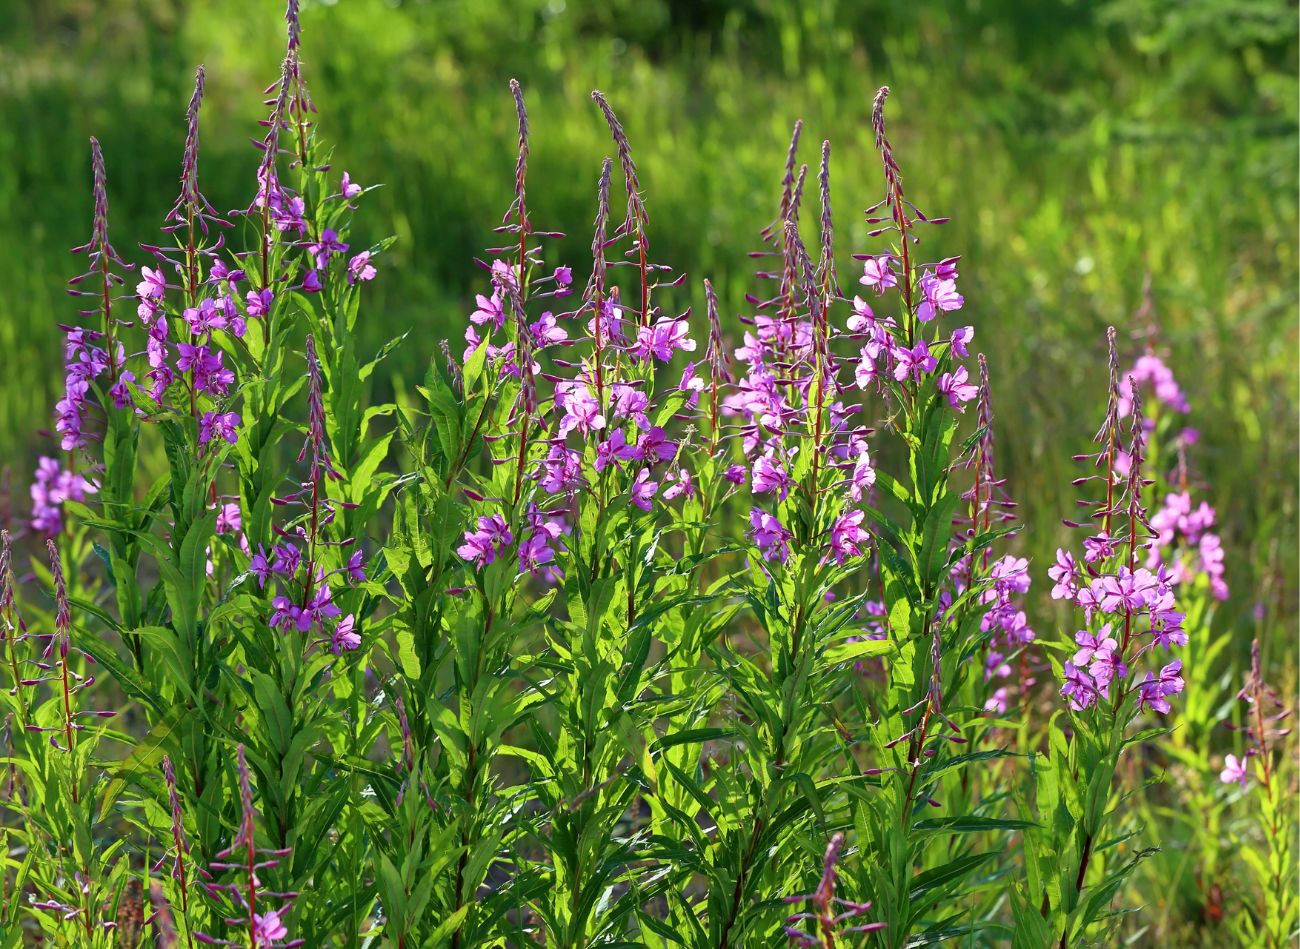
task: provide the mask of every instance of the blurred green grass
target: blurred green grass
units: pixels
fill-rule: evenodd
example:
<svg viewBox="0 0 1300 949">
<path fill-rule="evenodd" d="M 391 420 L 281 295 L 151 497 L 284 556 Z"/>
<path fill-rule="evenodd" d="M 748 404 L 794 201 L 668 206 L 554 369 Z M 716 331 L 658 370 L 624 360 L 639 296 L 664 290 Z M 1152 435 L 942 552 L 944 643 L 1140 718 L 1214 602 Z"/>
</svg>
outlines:
<svg viewBox="0 0 1300 949">
<path fill-rule="evenodd" d="M 1105 384 L 1104 326 L 1115 322 L 1131 357 L 1141 346 L 1141 328 L 1130 324 L 1145 273 L 1152 273 L 1165 350 L 1189 397 L 1202 439 L 1193 460 L 1220 512 L 1235 597 L 1222 622 L 1248 641 L 1245 617 L 1262 601 L 1281 630 L 1295 628 L 1297 449 L 1297 58 L 1294 6 L 1281 0 L 1121 0 L 1114 2 L 747 0 L 695 3 L 679 0 L 339 0 L 303 3 L 306 68 L 337 163 L 361 182 L 383 182 L 360 219 L 364 238 L 398 235 L 364 311 L 371 343 L 413 331 L 392 362 L 396 379 L 415 379 L 442 337 L 459 338 L 480 273 L 470 264 L 509 200 L 515 122 L 506 80 L 523 82 L 534 128 L 529 198 L 537 224 L 569 232 L 560 259 L 582 260 L 600 159 L 612 149 L 588 91 L 604 89 L 628 130 L 646 187 L 656 257 L 690 272 L 687 297 L 701 310 L 700 277 L 712 276 L 734 316 L 749 283 L 755 231 L 772 218 L 785 147 L 795 118 L 806 120 L 804 161 L 829 137 L 840 252 L 873 248 L 858 211 L 880 197 L 879 160 L 871 148 L 870 99 L 877 85 L 892 85 L 889 120 L 910 193 L 927 212 L 954 218 L 929 238 L 928 258 L 962 253 L 963 293 L 992 368 L 1001 462 L 1028 527 L 1021 544 L 1042 565 L 1061 536 L 1059 518 L 1072 512 L 1071 457 L 1094 431 Z M 201 180 L 217 207 L 243 206 L 252 192 L 260 88 L 274 78 L 282 44 L 279 0 L 48 0 L 11 10 L 0 50 L 0 448 L 19 494 L 45 438 L 59 377 L 59 323 L 75 316 L 62 284 L 76 269 L 65 248 L 85 240 L 91 220 L 87 136 L 98 135 L 108 160 L 114 243 L 136 261 L 174 198 L 193 66 L 207 64 Z"/>
</svg>

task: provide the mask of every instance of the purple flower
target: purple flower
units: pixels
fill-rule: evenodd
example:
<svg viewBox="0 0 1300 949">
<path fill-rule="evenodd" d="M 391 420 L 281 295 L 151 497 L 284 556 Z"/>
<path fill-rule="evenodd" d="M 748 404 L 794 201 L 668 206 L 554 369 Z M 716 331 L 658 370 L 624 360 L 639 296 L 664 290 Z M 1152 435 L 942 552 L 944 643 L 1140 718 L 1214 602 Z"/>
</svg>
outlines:
<svg viewBox="0 0 1300 949">
<path fill-rule="evenodd" d="M 1098 694 L 1097 688 L 1090 675 L 1084 670 L 1077 667 L 1074 663 L 1067 661 L 1064 665 L 1064 684 L 1061 690 L 1061 694 L 1068 699 L 1070 707 L 1077 712 L 1089 707 L 1095 702 Z"/>
<path fill-rule="evenodd" d="M 332 228 L 326 228 L 322 231 L 320 240 L 309 245 L 308 250 L 315 260 L 317 269 L 325 269 L 328 265 L 330 256 L 336 253 L 341 254 L 346 252 L 350 245 L 340 242 L 338 233 Z"/>
<path fill-rule="evenodd" d="M 457 548 L 457 552 L 461 557 L 474 564 L 477 569 L 491 563 L 515 539 L 501 514 L 494 514 L 490 516 L 479 516 L 478 521 L 478 530 L 464 532 L 464 544 Z"/>
<path fill-rule="evenodd" d="M 324 582 L 323 577 L 317 577 L 315 589 L 305 611 L 310 620 L 323 627 L 325 620 L 341 615 L 341 609 L 332 602 L 332 591 L 328 584 Z"/>
<path fill-rule="evenodd" d="M 308 271 L 301 286 L 305 292 L 313 293 L 320 292 L 323 288 L 322 282 L 319 270 L 313 269 Z"/>
<path fill-rule="evenodd" d="M 204 298 L 197 307 L 186 308 L 183 312 L 183 318 L 189 326 L 192 336 L 210 335 L 212 331 L 225 329 L 228 325 L 228 319 L 224 309 L 219 309 L 216 301 L 210 298 Z"/>
<path fill-rule="evenodd" d="M 581 455 L 577 452 L 560 445 L 552 445 L 543 464 L 540 479 L 540 486 L 549 494 L 572 491 L 582 486 L 584 482 L 581 473 Z"/>
<path fill-rule="evenodd" d="M 652 326 L 639 327 L 636 343 L 632 350 L 634 356 L 647 361 L 652 357 L 664 362 L 670 361 L 675 350 L 690 352 L 695 350 L 697 344 L 689 335 L 689 325 L 686 319 L 661 318 Z"/>
<path fill-rule="evenodd" d="M 871 488 L 876 482 L 876 473 L 869 456 L 868 450 L 864 443 L 855 459 L 849 487 L 849 497 L 855 501 L 861 501 L 865 492 Z"/>
<path fill-rule="evenodd" d="M 1181 660 L 1175 660 L 1162 668 L 1158 678 L 1152 673 L 1148 672 L 1147 677 L 1139 686 L 1139 699 L 1141 707 L 1149 707 L 1160 714 L 1166 714 L 1172 709 L 1166 697 L 1182 692 L 1184 685 L 1184 681 L 1181 675 Z"/>
<path fill-rule="evenodd" d="M 109 394 L 116 408 L 121 409 L 127 408 L 133 403 L 128 385 L 136 380 L 133 372 L 124 369 L 119 374 L 118 381 L 110 387 Z"/>
<path fill-rule="evenodd" d="M 166 280 L 160 269 L 152 269 L 147 266 L 143 266 L 140 271 L 143 279 L 137 284 L 136 290 L 139 297 L 143 299 L 160 299 L 165 295 L 166 287 Z"/>
<path fill-rule="evenodd" d="M 177 347 L 181 354 L 177 367 L 183 371 L 192 371 L 195 385 L 198 390 L 217 396 L 224 396 L 234 381 L 234 373 L 223 366 L 223 354 L 219 352 L 213 353 L 205 346 L 191 346 L 181 342 Z"/>
<path fill-rule="evenodd" d="M 257 553 L 250 558 L 249 570 L 258 580 L 260 588 L 265 588 L 271 574 L 271 567 L 263 547 L 259 545 Z"/>
<path fill-rule="evenodd" d="M 301 562 L 301 555 L 297 546 L 291 543 L 285 542 L 274 547 L 272 553 L 273 560 L 271 568 L 277 574 L 289 578 L 295 575 Z"/>
<path fill-rule="evenodd" d="M 363 565 L 363 554 L 361 550 L 356 550 L 350 555 L 346 569 L 350 583 L 360 583 L 365 582 L 366 576 Z"/>
<path fill-rule="evenodd" d="M 1088 668 L 1088 672 L 1093 678 L 1103 697 L 1109 697 L 1108 688 L 1110 683 L 1117 678 L 1122 680 L 1128 676 L 1129 670 L 1118 653 L 1118 645 L 1112 640 L 1108 640 L 1097 650 Z"/>
<path fill-rule="evenodd" d="M 645 430 L 651 427 L 646 411 L 649 407 L 649 398 L 644 392 L 630 385 L 615 382 L 612 389 L 614 399 L 613 414 L 615 418 L 628 418 L 635 422 L 639 428 Z"/>
<path fill-rule="evenodd" d="M 1132 613 L 1142 608 L 1146 601 L 1146 586 L 1143 582 L 1142 574 L 1150 574 L 1143 569 L 1135 573 L 1122 565 L 1115 575 L 1103 575 L 1093 580 L 1091 586 L 1100 608 L 1104 612 L 1113 613 L 1121 611 Z"/>
<path fill-rule="evenodd" d="M 258 946 L 271 946 L 275 941 L 280 940 L 287 936 L 288 930 L 280 919 L 277 911 L 269 911 L 263 914 L 254 914 L 251 928 L 254 940 Z"/>
<path fill-rule="evenodd" d="M 862 551 L 861 546 L 868 538 L 868 533 L 860 527 L 866 515 L 861 510 L 850 510 L 845 512 L 833 523 L 831 535 L 831 547 L 837 563 L 842 564 L 850 557 L 861 556 Z"/>
<path fill-rule="evenodd" d="M 236 533 L 241 529 L 242 523 L 241 511 L 238 503 L 230 502 L 219 507 L 215 528 L 216 534 Z"/>
<path fill-rule="evenodd" d="M 853 312 L 846 321 L 847 328 L 852 332 L 856 333 L 872 329 L 875 324 L 875 316 L 871 307 L 862 297 L 854 295 L 853 304 Z"/>
<path fill-rule="evenodd" d="M 273 203 L 272 210 L 272 217 L 278 230 L 282 232 L 294 231 L 300 234 L 306 233 L 305 202 L 301 196 L 295 196 L 286 201 L 281 201 L 277 206 Z"/>
<path fill-rule="evenodd" d="M 608 439 L 598 445 L 594 466 L 596 471 L 600 472 L 610 465 L 621 468 L 621 461 L 631 460 L 637 456 L 637 451 L 635 445 L 628 445 L 624 431 L 620 428 L 614 430 Z"/>
<path fill-rule="evenodd" d="M 733 464 L 728 467 L 724 473 L 724 477 L 733 484 L 740 485 L 744 483 L 747 472 L 745 466 L 738 464 Z"/>
<path fill-rule="evenodd" d="M 780 522 L 776 517 L 755 506 L 751 511 L 750 517 L 751 527 L 750 534 L 766 560 L 785 562 L 788 556 L 788 542 L 794 536 Z"/>
<path fill-rule="evenodd" d="M 361 636 L 354 631 L 355 621 L 354 614 L 349 613 L 336 626 L 331 638 L 331 650 L 336 656 L 345 651 L 351 651 L 357 649 L 361 643 Z"/>
<path fill-rule="evenodd" d="M 855 383 L 859 389 L 866 389 L 877 379 L 878 373 L 877 361 L 882 351 L 881 347 L 873 343 L 862 347 L 860 351 L 860 357 L 855 364 L 854 371 Z"/>
<path fill-rule="evenodd" d="M 952 334 L 950 340 L 951 349 L 954 355 L 960 358 L 965 358 L 969 355 L 967 347 L 969 343 L 973 340 L 974 332 L 974 326 L 964 326 L 956 329 Z"/>
<path fill-rule="evenodd" d="M 529 330 L 536 348 L 541 348 L 559 343 L 568 338 L 567 331 L 559 325 L 557 319 L 551 311 L 544 311 L 538 320 L 529 324 Z"/>
<path fill-rule="evenodd" d="M 270 627 L 285 632 L 295 628 L 302 632 L 309 630 L 311 625 L 311 617 L 286 597 L 277 595 L 272 602 L 273 612 L 268 622 Z"/>
<path fill-rule="evenodd" d="M 1095 563 L 1113 557 L 1115 553 L 1114 539 L 1103 533 L 1087 538 L 1083 542 L 1086 563 Z"/>
<path fill-rule="evenodd" d="M 230 444 L 235 444 L 238 439 L 235 429 L 240 421 L 240 416 L 236 413 L 219 413 L 210 411 L 203 413 L 200 419 L 199 432 L 199 445 L 207 445 L 214 436 L 222 438 Z"/>
<path fill-rule="evenodd" d="M 570 289 L 573 279 L 572 269 L 567 266 L 559 266 L 554 270 L 553 277 L 557 285 L 556 296 L 566 295 L 571 292 Z"/>
<path fill-rule="evenodd" d="M 30 490 L 32 501 L 31 528 L 51 538 L 63 531 L 62 506 L 65 501 L 83 502 L 88 494 L 96 493 L 97 487 L 81 475 L 64 469 L 57 460 L 47 457 L 40 457 Z"/>
<path fill-rule="evenodd" d="M 348 284 L 352 285 L 358 282 L 364 282 L 372 280 L 376 275 L 376 268 L 370 263 L 371 255 L 369 251 L 363 251 L 350 260 L 348 266 Z"/>
<path fill-rule="evenodd" d="M 992 566 L 990 575 L 993 580 L 996 594 L 1006 597 L 1027 593 L 1031 583 L 1028 571 L 1028 560 L 1024 558 L 1017 558 L 1011 555 L 1006 555 Z"/>
<path fill-rule="evenodd" d="M 214 285 L 224 282 L 230 285 L 237 283 L 245 278 L 245 271 L 238 269 L 231 270 L 221 258 L 216 258 L 212 264 L 207 282 Z"/>
<path fill-rule="evenodd" d="M 351 199 L 359 195 L 363 192 L 363 187 L 352 181 L 348 172 L 344 171 L 342 176 L 341 185 L 341 193 L 344 198 Z"/>
<path fill-rule="evenodd" d="M 1092 634 L 1085 630 L 1079 630 L 1075 635 L 1075 643 L 1081 647 L 1075 654 L 1072 660 L 1073 664 L 1079 667 L 1087 666 L 1103 650 L 1113 651 L 1118 645 L 1117 641 L 1109 637 L 1111 626 L 1105 625 L 1098 634 Z"/>
<path fill-rule="evenodd" d="M 555 558 L 555 552 L 549 544 L 550 536 L 544 531 L 535 531 L 520 545 L 518 557 L 520 573 L 527 572 L 535 576 L 539 576 L 543 565 L 552 562 Z"/>
<path fill-rule="evenodd" d="M 250 317 L 263 317 L 267 314 L 274 299 L 274 292 L 268 288 L 258 291 L 250 290 L 245 297 L 247 312 Z"/>
<path fill-rule="evenodd" d="M 758 494 L 776 492 L 782 501 L 787 498 L 791 481 L 780 460 L 768 453 L 756 459 L 753 466 L 751 478 L 751 486 L 753 491 Z"/>
<path fill-rule="evenodd" d="M 658 488 L 658 483 L 649 480 L 649 470 L 643 468 L 639 472 L 630 490 L 630 498 L 633 504 L 645 511 L 650 511 L 652 507 L 652 499 Z"/>
<path fill-rule="evenodd" d="M 1118 389 L 1120 394 L 1118 408 L 1120 418 L 1126 417 L 1132 412 L 1131 383 L 1151 384 L 1158 401 L 1177 412 L 1185 414 L 1189 411 L 1188 403 L 1170 368 L 1156 355 L 1149 353 L 1139 357 L 1131 371 L 1125 374 Z"/>
<path fill-rule="evenodd" d="M 690 393 L 686 402 L 686 406 L 693 409 L 697 406 L 700 393 L 704 390 L 705 384 L 704 379 L 697 374 L 694 362 L 688 362 L 684 369 L 678 385 L 678 390 Z"/>
<path fill-rule="evenodd" d="M 664 429 L 659 426 L 652 426 L 640 439 L 635 447 L 634 457 L 652 466 L 670 461 L 676 456 L 678 444 L 668 439 Z"/>
</svg>

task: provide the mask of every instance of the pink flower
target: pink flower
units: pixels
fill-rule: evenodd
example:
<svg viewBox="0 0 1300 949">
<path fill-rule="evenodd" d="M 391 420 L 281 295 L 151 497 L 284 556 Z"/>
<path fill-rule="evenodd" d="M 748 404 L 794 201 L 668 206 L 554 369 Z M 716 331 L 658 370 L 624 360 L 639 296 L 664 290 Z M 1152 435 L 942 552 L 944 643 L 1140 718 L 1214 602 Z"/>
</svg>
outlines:
<svg viewBox="0 0 1300 949">
<path fill-rule="evenodd" d="M 550 538 L 548 534 L 542 531 L 535 531 L 520 546 L 518 558 L 520 573 L 527 572 L 537 577 L 543 565 L 552 562 L 555 557 L 555 552 L 548 543 Z"/>
<path fill-rule="evenodd" d="M 255 914 L 252 923 L 252 932 L 255 943 L 260 947 L 271 947 L 275 941 L 280 940 L 287 936 L 288 930 L 280 919 L 277 911 L 270 911 L 264 914 Z"/>
<path fill-rule="evenodd" d="M 241 512 L 238 503 L 231 502 L 221 506 L 218 510 L 218 516 L 216 521 L 215 530 L 216 534 L 234 533 L 239 531 L 242 525 Z"/>
<path fill-rule="evenodd" d="M 245 296 L 247 312 L 250 317 L 261 317 L 266 315 L 269 311 L 270 306 L 274 299 L 274 293 L 269 289 L 263 289 L 259 291 L 250 290 Z"/>
<path fill-rule="evenodd" d="M 490 297 L 486 297 L 481 294 L 476 294 L 477 309 L 470 316 L 470 320 L 474 323 L 479 325 L 490 322 L 495 329 L 500 329 L 504 323 L 505 316 L 500 296 L 495 290 Z"/>
<path fill-rule="evenodd" d="M 1065 681 L 1060 693 L 1068 699 L 1070 707 L 1076 712 L 1090 707 L 1096 700 L 1098 693 L 1096 686 L 1091 677 L 1086 671 L 1077 667 L 1074 663 L 1067 661 L 1064 665 L 1064 675 Z"/>
<path fill-rule="evenodd" d="M 556 387 L 556 398 L 565 412 L 560 424 L 558 434 L 562 438 L 575 429 L 584 435 L 604 428 L 606 424 L 605 417 L 601 414 L 599 403 L 584 384 L 573 382 L 568 382 Z"/>
<path fill-rule="evenodd" d="M 363 251 L 352 258 L 348 265 L 348 281 L 350 285 L 360 282 L 371 281 L 376 275 L 376 268 L 370 263 L 371 255 L 369 251 Z"/>
<path fill-rule="evenodd" d="M 331 640 L 331 649 L 335 655 L 340 655 L 344 651 L 351 651 L 359 648 L 361 641 L 359 634 L 354 631 L 355 621 L 354 614 L 348 614 L 337 624 Z"/>
<path fill-rule="evenodd" d="M 972 340 L 974 335 L 974 329 L 971 325 L 957 328 L 952 334 L 950 340 L 951 349 L 954 355 L 960 358 L 965 358 L 969 355 L 967 347 Z"/>
<path fill-rule="evenodd" d="M 1247 757 L 1239 758 L 1232 754 L 1226 754 L 1224 761 L 1224 767 L 1220 774 L 1220 780 L 1226 784 L 1235 782 L 1245 788 L 1248 783 Z"/>
<path fill-rule="evenodd" d="M 152 269 L 144 265 L 141 269 L 141 275 L 144 279 L 137 284 L 136 291 L 142 301 L 158 301 L 164 296 L 166 289 L 166 282 L 161 270 Z"/>
<path fill-rule="evenodd" d="M 680 468 L 674 478 L 670 475 L 666 486 L 663 491 L 662 495 L 665 500 L 672 500 L 679 496 L 683 496 L 689 499 L 695 495 L 691 473 L 687 468 Z"/>
<path fill-rule="evenodd" d="M 794 536 L 780 522 L 776 517 L 757 507 L 752 509 L 750 517 L 751 525 L 750 534 L 766 560 L 785 562 L 788 556 L 788 541 Z"/>
<path fill-rule="evenodd" d="M 864 273 L 858 282 L 881 293 L 886 289 L 897 286 L 898 281 L 890 266 L 892 255 L 885 254 L 877 257 L 868 257 L 864 262 Z"/>
<path fill-rule="evenodd" d="M 959 310 L 964 304 L 964 299 L 956 290 L 955 270 L 951 278 L 936 275 L 927 270 L 920 279 L 919 284 L 924 297 L 917 309 L 917 316 L 920 321 L 927 322 L 936 318 L 942 312 Z"/>
<path fill-rule="evenodd" d="M 652 357 L 664 362 L 671 360 L 674 350 L 689 352 L 696 350 L 696 343 L 689 335 L 689 325 L 686 319 L 661 318 L 652 326 L 643 326 L 638 331 L 636 343 L 633 348 L 633 354 L 642 360 L 648 360 Z"/>
<path fill-rule="evenodd" d="M 1048 569 L 1048 575 L 1055 583 L 1050 595 L 1054 599 L 1073 599 L 1078 592 L 1076 576 L 1076 568 L 1073 556 L 1065 550 L 1058 548 L 1056 555 L 1056 564 Z"/>
<path fill-rule="evenodd" d="M 790 484 L 789 477 L 780 461 L 771 455 L 768 454 L 758 457 L 753 466 L 751 482 L 752 490 L 758 494 L 776 492 L 781 500 L 785 500 L 788 495 Z"/>
<path fill-rule="evenodd" d="M 865 491 L 871 488 L 876 482 L 876 473 L 872 465 L 868 451 L 864 444 L 855 461 L 849 488 L 850 498 L 854 501 L 861 501 Z"/>
<path fill-rule="evenodd" d="M 978 394 L 978 386 L 968 383 L 968 370 L 963 366 L 957 368 L 956 373 L 944 373 L 936 384 L 939 392 L 947 397 L 952 408 L 963 411 L 965 403 L 974 400 Z"/>
<path fill-rule="evenodd" d="M 235 428 L 240 423 L 240 416 L 236 413 L 228 413 L 204 412 L 200 419 L 199 445 L 206 445 L 215 437 L 219 437 L 231 444 L 236 444 L 238 437 Z"/>
<path fill-rule="evenodd" d="M 903 382 L 911 375 L 918 383 L 921 376 L 932 372 L 936 367 L 937 361 L 930 353 L 927 343 L 923 340 L 917 342 L 912 349 L 900 346 L 894 350 L 894 355 L 897 360 L 894 369 L 894 377 L 899 382 Z"/>
<path fill-rule="evenodd" d="M 831 547 L 837 563 L 843 564 L 849 557 L 861 556 L 862 551 L 861 546 L 868 538 L 868 534 L 861 526 L 866 514 L 859 510 L 850 510 L 843 513 L 834 523 L 831 534 Z"/>
</svg>

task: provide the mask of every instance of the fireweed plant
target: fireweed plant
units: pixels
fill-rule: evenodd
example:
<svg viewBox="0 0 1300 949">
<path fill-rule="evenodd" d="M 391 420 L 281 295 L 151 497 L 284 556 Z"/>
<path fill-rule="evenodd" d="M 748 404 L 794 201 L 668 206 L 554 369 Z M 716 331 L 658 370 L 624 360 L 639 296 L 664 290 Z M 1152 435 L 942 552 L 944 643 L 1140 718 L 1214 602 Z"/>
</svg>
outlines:
<svg viewBox="0 0 1300 949">
<path fill-rule="evenodd" d="M 1013 551 L 1014 504 L 995 463 L 993 387 L 959 288 L 959 260 L 922 251 L 942 222 L 913 205 L 885 125 L 886 87 L 874 98 L 873 131 L 884 183 L 851 277 L 837 268 L 829 143 L 803 165 L 797 123 L 743 313 L 727 313 L 707 278 L 699 319 L 686 300 L 696 285 L 653 256 L 654 223 L 629 138 L 611 101 L 594 91 L 592 116 L 610 131 L 610 156 L 593 165 L 591 262 L 558 259 L 560 233 L 532 218 L 529 119 L 523 88 L 510 83 L 518 134 L 512 197 L 478 266 L 483 280 L 460 341 L 442 343 L 410 397 L 370 405 L 370 384 L 386 353 L 360 354 L 354 331 L 388 242 L 361 247 L 351 234 L 368 189 L 332 164 L 306 80 L 297 3 L 288 4 L 288 45 L 250 161 L 247 205 L 220 213 L 200 187 L 202 68 L 187 110 L 179 196 L 134 263 L 109 239 L 109 161 L 92 140 L 93 219 L 84 272 L 69 288 L 88 308 L 64 332 L 66 375 L 52 430 L 60 445 L 36 469 L 27 537 L 2 538 L 0 580 L 5 756 L 3 945 L 162 946 L 908 946 L 941 943 L 1079 945 L 1122 923 L 1122 881 L 1145 854 L 1133 831 L 1143 774 L 1119 766 L 1184 690 L 1197 697 L 1200 751 L 1220 718 L 1202 635 L 1225 588 L 1212 520 L 1190 497 L 1177 386 L 1152 351 L 1123 379 L 1113 358 L 1109 403 L 1098 441 L 1089 537 L 1050 568 L 1051 591 L 1080 614 L 1066 645 L 1029 628 L 1030 565 Z M 1267 799 L 1259 909 L 1242 918 L 1242 932 L 1289 933 L 1283 786 L 1271 710 L 1245 728 L 1248 760 Z M 1271 700 L 1255 672 L 1246 693 L 1254 709 Z"/>
</svg>

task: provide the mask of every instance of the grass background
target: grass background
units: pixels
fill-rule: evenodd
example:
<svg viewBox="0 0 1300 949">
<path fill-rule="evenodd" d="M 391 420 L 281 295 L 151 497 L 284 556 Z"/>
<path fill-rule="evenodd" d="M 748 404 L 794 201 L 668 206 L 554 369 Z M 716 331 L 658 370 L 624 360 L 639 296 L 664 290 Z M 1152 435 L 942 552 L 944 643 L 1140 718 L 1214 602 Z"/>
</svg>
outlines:
<svg viewBox="0 0 1300 949">
<path fill-rule="evenodd" d="M 1219 622 L 1247 648 L 1256 604 L 1266 606 L 1275 661 L 1294 658 L 1297 450 L 1297 53 L 1295 8 L 1284 0 L 1115 0 L 1111 2 L 780 0 L 303 0 L 306 69 L 338 167 L 385 187 L 367 198 L 359 238 L 399 237 L 367 299 L 364 317 L 372 345 L 411 330 L 380 386 L 389 390 L 419 376 L 441 337 L 460 338 L 481 273 L 470 263 L 508 202 L 515 148 L 509 77 L 524 83 L 534 130 L 529 196 L 536 224 L 569 232 L 560 259 L 580 263 L 587 243 L 600 159 L 612 149 L 589 90 L 604 89 L 629 132 L 646 190 L 656 256 L 691 276 L 678 298 L 702 311 L 701 277 L 712 276 L 733 319 L 749 286 L 755 232 L 773 217 L 785 147 L 795 118 L 806 120 L 803 159 L 815 164 L 819 140 L 830 138 L 840 253 L 876 248 L 857 212 L 882 194 L 869 120 L 873 90 L 890 84 L 889 124 L 913 200 L 954 222 L 929 236 L 926 257 L 962 253 L 963 293 L 992 369 L 1001 464 L 1028 528 L 1020 542 L 1041 577 L 1073 504 L 1071 453 L 1081 450 L 1097 423 L 1105 387 L 1104 326 L 1117 324 L 1127 360 L 1142 348 L 1142 328 L 1131 324 L 1145 273 L 1151 273 L 1162 333 L 1159 344 L 1187 392 L 1202 439 L 1192 461 L 1220 515 L 1234 597 Z M 10 0 L 0 59 L 0 463 L 12 467 L 13 516 L 22 516 L 34 458 L 56 447 L 45 434 L 59 382 L 60 323 L 76 318 L 62 285 L 77 269 L 65 249 L 87 238 L 91 212 L 88 135 L 99 136 L 108 161 L 112 237 L 138 263 L 175 194 L 193 66 L 207 64 L 201 175 L 208 197 L 222 209 L 245 205 L 252 192 L 260 89 L 274 78 L 283 44 L 280 0 Z"/>
</svg>

